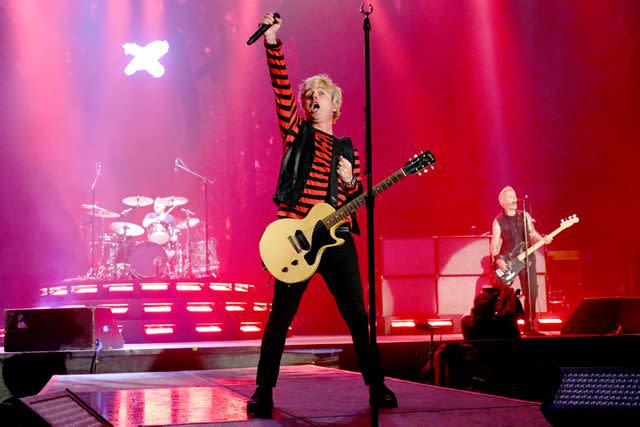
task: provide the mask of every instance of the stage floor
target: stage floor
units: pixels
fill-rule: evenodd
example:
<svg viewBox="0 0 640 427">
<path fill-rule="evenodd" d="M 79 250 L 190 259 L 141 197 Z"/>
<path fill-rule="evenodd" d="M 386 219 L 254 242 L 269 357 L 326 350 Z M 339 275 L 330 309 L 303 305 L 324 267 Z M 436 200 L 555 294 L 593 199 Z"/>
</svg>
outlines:
<svg viewBox="0 0 640 427">
<path fill-rule="evenodd" d="M 245 411 L 246 402 L 254 389 L 256 368 L 246 368 L 172 372 L 124 373 L 85 375 L 56 375 L 49 381 L 40 394 L 62 391 L 67 387 L 115 426 L 146 425 L 215 425 L 219 424 L 286 425 L 371 425 L 371 411 L 368 404 L 368 391 L 358 373 L 310 365 L 282 367 L 278 385 L 274 391 L 274 418 L 270 420 L 249 419 Z M 380 410 L 379 425 L 480 426 L 548 426 L 538 403 L 443 388 L 389 378 L 386 383 L 398 396 L 399 408 Z"/>
</svg>

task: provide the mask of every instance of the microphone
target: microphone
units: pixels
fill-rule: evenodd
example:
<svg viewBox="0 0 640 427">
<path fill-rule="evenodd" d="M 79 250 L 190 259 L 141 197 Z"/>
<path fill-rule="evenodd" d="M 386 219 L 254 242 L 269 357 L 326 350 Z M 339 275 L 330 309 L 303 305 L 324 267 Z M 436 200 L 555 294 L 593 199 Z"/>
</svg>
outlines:
<svg viewBox="0 0 640 427">
<path fill-rule="evenodd" d="M 250 45 L 257 41 L 272 25 L 261 24 L 257 30 L 250 37 L 247 42 L 247 45 Z M 276 21 L 276 23 L 279 18 L 280 20 L 280 16 L 277 12 L 273 14 L 273 15 Z"/>
<path fill-rule="evenodd" d="M 103 167 L 101 162 L 97 162 L 96 167 L 96 174 L 94 178 L 94 180 L 91 187 L 91 190 L 94 191 L 98 180 L 98 178 L 101 174 L 102 176 L 103 168 Z"/>
<path fill-rule="evenodd" d="M 184 212 L 185 214 L 190 215 L 195 215 L 195 212 L 192 211 L 184 208 L 180 208 L 180 210 Z"/>
<path fill-rule="evenodd" d="M 129 213 L 134 209 L 132 208 L 128 208 L 124 210 L 121 212 L 121 216 L 122 214 L 123 216 L 128 214 Z"/>
<path fill-rule="evenodd" d="M 526 201 L 528 199 L 528 195 L 526 195 L 522 198 L 518 198 L 517 201 L 519 202 Z"/>
</svg>

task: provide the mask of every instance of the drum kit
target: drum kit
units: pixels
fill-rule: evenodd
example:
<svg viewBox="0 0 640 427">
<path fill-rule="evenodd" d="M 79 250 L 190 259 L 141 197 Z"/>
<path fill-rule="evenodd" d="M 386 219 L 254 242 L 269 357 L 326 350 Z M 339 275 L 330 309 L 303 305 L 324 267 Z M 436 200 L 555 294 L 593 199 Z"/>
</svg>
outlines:
<svg viewBox="0 0 640 427">
<path fill-rule="evenodd" d="M 199 229 L 201 222 L 193 211 L 180 207 L 187 204 L 188 198 L 173 196 L 153 199 L 147 196 L 137 195 L 123 198 L 122 203 L 128 207 L 119 213 L 91 204 L 81 204 L 82 208 L 91 216 L 101 221 L 100 233 L 93 241 L 91 247 L 92 259 L 97 259 L 97 266 L 92 266 L 86 277 L 109 280 L 122 280 L 155 278 L 186 279 L 217 275 L 219 264 L 217 256 L 215 239 L 209 239 L 208 245 L 196 238 L 203 234 Z M 141 226 L 128 220 L 133 209 L 153 205 L 154 212 L 146 215 Z M 186 217 L 178 223 L 170 212 L 179 207 Z M 104 220 L 115 220 L 108 225 L 109 232 L 105 233 Z"/>
</svg>

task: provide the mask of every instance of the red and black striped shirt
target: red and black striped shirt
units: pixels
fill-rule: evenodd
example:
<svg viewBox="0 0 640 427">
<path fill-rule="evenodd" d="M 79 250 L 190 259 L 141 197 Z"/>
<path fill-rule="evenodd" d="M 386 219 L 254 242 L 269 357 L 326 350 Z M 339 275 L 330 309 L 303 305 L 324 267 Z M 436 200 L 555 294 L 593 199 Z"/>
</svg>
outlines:
<svg viewBox="0 0 640 427">
<path fill-rule="evenodd" d="M 269 71 L 276 101 L 276 108 L 281 136 L 283 143 L 283 156 L 296 138 L 301 125 L 304 119 L 299 111 L 296 99 L 287 73 L 286 64 L 282 48 L 282 44 L 279 39 L 275 45 L 265 44 Z M 278 209 L 277 216 L 281 218 L 304 218 L 315 204 L 326 201 L 329 185 L 330 170 L 333 146 L 336 137 L 315 128 L 315 150 L 312 168 L 302 193 L 295 206 L 291 207 L 281 203 Z M 351 188 L 344 186 L 342 181 L 338 176 L 338 206 L 344 205 L 348 195 L 356 193 L 361 182 L 360 173 L 360 162 L 358 150 L 354 146 L 354 157 L 353 174 L 359 184 Z"/>
</svg>

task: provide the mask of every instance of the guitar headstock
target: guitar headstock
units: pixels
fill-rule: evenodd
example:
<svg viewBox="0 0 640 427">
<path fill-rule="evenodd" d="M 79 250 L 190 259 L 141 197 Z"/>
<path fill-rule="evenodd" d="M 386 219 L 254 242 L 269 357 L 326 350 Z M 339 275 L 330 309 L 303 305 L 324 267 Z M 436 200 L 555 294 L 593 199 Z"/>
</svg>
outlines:
<svg viewBox="0 0 640 427">
<path fill-rule="evenodd" d="M 573 214 L 561 220 L 560 227 L 563 229 L 570 227 L 575 224 L 579 222 L 579 218 L 577 215 Z"/>
<path fill-rule="evenodd" d="M 433 165 L 436 163 L 435 156 L 431 152 L 427 150 L 426 152 L 420 152 L 419 154 L 415 154 L 413 158 L 410 158 L 402 169 L 405 174 L 406 175 L 418 173 L 420 175 L 423 171 L 424 173 L 428 172 L 428 168 L 434 169 Z"/>
</svg>

